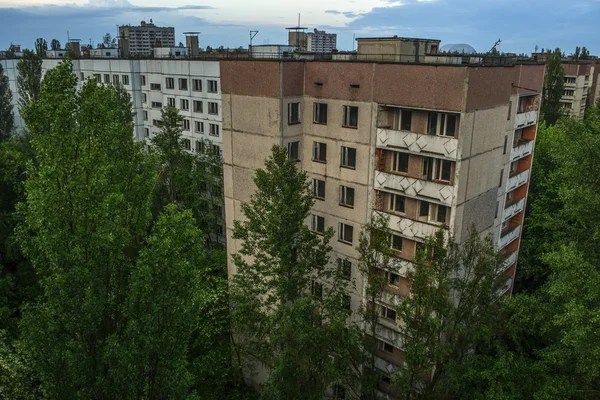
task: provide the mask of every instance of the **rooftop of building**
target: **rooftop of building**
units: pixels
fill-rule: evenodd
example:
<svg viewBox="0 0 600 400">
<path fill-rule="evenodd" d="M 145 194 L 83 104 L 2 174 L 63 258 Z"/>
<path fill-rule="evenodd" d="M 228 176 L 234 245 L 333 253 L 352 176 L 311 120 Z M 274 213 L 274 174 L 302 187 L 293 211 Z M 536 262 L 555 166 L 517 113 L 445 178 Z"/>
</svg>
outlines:
<svg viewBox="0 0 600 400">
<path fill-rule="evenodd" d="M 383 41 L 387 40 L 394 41 L 398 40 L 405 41 L 425 41 L 436 42 L 440 42 L 442 41 L 438 39 L 424 38 L 402 37 L 395 35 L 394 36 L 388 37 L 366 37 L 356 38 L 357 42 L 359 40 L 376 40 Z"/>
</svg>

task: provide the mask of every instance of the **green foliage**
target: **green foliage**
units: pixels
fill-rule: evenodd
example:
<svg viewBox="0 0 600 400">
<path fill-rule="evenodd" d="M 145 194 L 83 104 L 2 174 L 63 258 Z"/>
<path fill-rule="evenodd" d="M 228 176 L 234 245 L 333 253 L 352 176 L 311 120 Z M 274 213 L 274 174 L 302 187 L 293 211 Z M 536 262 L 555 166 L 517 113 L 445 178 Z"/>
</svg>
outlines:
<svg viewBox="0 0 600 400">
<path fill-rule="evenodd" d="M 14 127 L 14 116 L 12 102 L 12 91 L 10 90 L 8 76 L 4 74 L 2 65 L 0 65 L 0 142 L 7 140 L 12 134 Z"/>
<path fill-rule="evenodd" d="M 564 70 L 562 66 L 562 53 L 558 47 L 553 53 L 548 52 L 548 56 L 546 64 L 546 69 L 544 85 L 543 89 L 541 110 L 542 120 L 549 125 L 554 125 L 558 120 L 562 114 L 560 99 L 562 98 L 564 90 Z"/>
<path fill-rule="evenodd" d="M 26 107 L 28 103 L 39 100 L 42 84 L 42 57 L 27 49 L 23 51 L 23 56 L 17 64 L 18 75 L 17 80 L 17 86 L 19 94 L 19 104 L 20 108 Z"/>
<path fill-rule="evenodd" d="M 48 45 L 46 40 L 42 38 L 37 38 L 35 42 L 35 51 L 37 56 L 44 58 L 46 54 L 46 50 L 48 49 Z"/>
<path fill-rule="evenodd" d="M 456 375 L 458 368 L 470 354 L 477 343 L 490 341 L 495 335 L 495 322 L 506 280 L 503 274 L 503 256 L 495 247 L 490 236 L 481 239 L 473 227 L 468 239 L 460 245 L 454 242 L 454 238 L 440 231 L 426 241 L 425 251 L 418 251 L 413 266 L 407 274 L 410 285 L 411 295 L 403 299 L 397 311 L 405 358 L 405 363 L 394 379 L 394 383 L 401 396 L 406 399 L 429 398 L 441 398 L 447 395 L 451 385 L 447 384 L 447 379 L 461 379 Z"/>
<path fill-rule="evenodd" d="M 54 50 L 60 50 L 61 46 L 60 41 L 59 41 L 56 39 L 52 39 L 51 44 L 51 49 Z"/>
<path fill-rule="evenodd" d="M 298 170 L 295 162 L 287 159 L 287 150 L 274 145 L 271 156 L 266 161 L 265 170 L 257 170 L 254 180 L 257 190 L 248 204 L 242 204 L 245 221 L 235 221 L 233 238 L 240 241 L 238 252 L 232 256 L 237 272 L 231 284 L 232 320 L 242 358 L 247 367 L 256 366 L 266 367 L 270 373 L 268 381 L 262 389 L 261 397 L 265 399 L 323 399 L 328 387 L 339 380 L 347 371 L 347 349 L 354 336 L 351 329 L 347 330 L 348 311 L 344 309 L 343 300 L 347 294 L 347 288 L 338 275 L 336 269 L 328 264 L 330 248 L 328 243 L 333 233 L 329 228 L 321 238 L 304 225 L 313 201 L 306 174 Z M 311 281 L 322 282 L 323 286 L 317 286 L 310 297 Z"/>
</svg>

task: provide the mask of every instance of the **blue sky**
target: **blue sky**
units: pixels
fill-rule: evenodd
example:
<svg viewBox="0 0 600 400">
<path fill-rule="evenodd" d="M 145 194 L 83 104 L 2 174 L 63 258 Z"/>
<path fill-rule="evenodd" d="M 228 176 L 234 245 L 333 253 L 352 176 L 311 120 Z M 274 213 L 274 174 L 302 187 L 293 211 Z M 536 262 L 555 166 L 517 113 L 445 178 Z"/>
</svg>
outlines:
<svg viewBox="0 0 600 400">
<path fill-rule="evenodd" d="M 289 2 L 278 0 L 263 0 L 256 2 L 237 0 L 129 0 L 0 0 L 0 49 L 8 48 L 10 42 L 31 48 L 36 37 L 56 38 L 65 44 L 68 30 L 71 37 L 81 39 L 83 43 L 98 42 L 106 31 L 116 36 L 118 24 L 138 24 L 143 19 L 148 20 L 152 18 L 158 26 L 175 26 L 178 41 L 184 41 L 183 31 L 200 31 L 201 46 L 247 47 L 249 30 L 260 30 L 253 44 L 284 44 L 287 39 L 285 27 L 296 25 L 299 12 L 303 27 L 324 29 L 338 34 L 338 49 L 349 50 L 353 48 L 353 37 L 386 36 L 392 35 L 440 39 L 443 43 L 468 43 L 480 51 L 487 51 L 499 37 L 502 41 L 499 50 L 507 52 L 532 52 L 537 44 L 539 48 L 560 47 L 569 54 L 578 46 L 586 46 L 594 54 L 600 55 L 600 0 L 343 0 L 308 0 Z"/>
</svg>

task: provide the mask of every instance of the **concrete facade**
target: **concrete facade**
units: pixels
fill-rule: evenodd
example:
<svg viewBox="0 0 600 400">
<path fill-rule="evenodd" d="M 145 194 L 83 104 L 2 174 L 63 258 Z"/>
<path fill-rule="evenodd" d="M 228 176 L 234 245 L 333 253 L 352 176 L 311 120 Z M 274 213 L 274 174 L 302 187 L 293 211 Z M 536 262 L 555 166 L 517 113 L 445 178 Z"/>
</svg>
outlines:
<svg viewBox="0 0 600 400">
<path fill-rule="evenodd" d="M 563 95 L 560 101 L 563 111 L 568 115 L 578 118 L 583 119 L 588 101 L 588 96 L 591 105 L 598 98 L 599 90 L 594 80 L 597 76 L 599 71 L 595 70 L 597 65 L 590 63 L 563 63 L 564 75 L 564 90 Z"/>
<path fill-rule="evenodd" d="M 173 27 L 157 27 L 150 19 L 150 23 L 146 23 L 145 21 L 141 21 L 140 26 L 135 26 L 127 25 L 119 26 L 119 41 L 118 45 L 123 57 L 138 56 L 148 56 L 152 55 L 154 47 L 175 47 L 175 31 Z"/>
<path fill-rule="evenodd" d="M 253 171 L 262 168 L 273 144 L 285 146 L 298 142 L 299 166 L 313 179 L 324 182 L 324 190 L 317 197 L 311 214 L 324 218 L 325 227 L 331 227 L 337 232 L 331 242 L 333 251 L 330 262 L 335 264 L 339 258 L 350 262 L 355 283 L 351 306 L 354 313 L 364 304 L 364 278 L 358 273 L 358 235 L 376 212 L 390 216 L 390 227 L 401 244 L 398 254 L 402 266 L 400 274 L 405 274 L 419 244 L 441 227 L 453 233 L 458 242 L 463 242 L 472 226 L 481 234 L 491 234 L 495 242 L 507 254 L 506 273 L 510 280 L 505 292 L 510 295 L 517 256 L 544 74 L 544 65 L 519 65 L 508 67 L 435 66 L 392 63 L 223 60 L 221 64 L 221 77 L 223 82 L 225 199 L 227 224 L 227 251 L 234 254 L 240 247 L 231 237 L 233 221 L 243 219 L 241 204 L 249 200 L 255 189 L 252 183 Z M 383 375 L 393 372 L 401 363 L 403 357 L 396 322 L 383 318 L 377 333 L 380 340 L 393 347 L 393 353 L 380 352 L 378 367 Z M 382 304 L 373 305 L 381 309 L 394 308 L 409 291 L 405 276 L 399 276 L 387 289 Z M 353 205 L 342 204 L 344 188 L 353 189 Z M 347 149 L 352 149 L 355 161 L 352 166 L 344 165 Z M 298 104 L 298 121 L 289 118 L 290 104 Z M 352 226 L 352 237 L 340 238 L 342 226 Z M 315 146 L 322 152 L 326 145 L 326 157 L 315 156 Z M 327 106 L 327 118 L 321 120 L 322 104 Z M 236 274 L 235 266 L 230 262 L 229 275 Z M 347 118 L 352 106 L 352 118 Z"/>
<path fill-rule="evenodd" d="M 420 63 L 426 62 L 425 56 L 429 54 L 438 54 L 440 41 L 441 40 L 433 39 L 407 38 L 394 36 L 392 37 L 357 38 L 358 46 L 358 60 L 385 61 L 413 63 L 411 62 Z"/>
</svg>

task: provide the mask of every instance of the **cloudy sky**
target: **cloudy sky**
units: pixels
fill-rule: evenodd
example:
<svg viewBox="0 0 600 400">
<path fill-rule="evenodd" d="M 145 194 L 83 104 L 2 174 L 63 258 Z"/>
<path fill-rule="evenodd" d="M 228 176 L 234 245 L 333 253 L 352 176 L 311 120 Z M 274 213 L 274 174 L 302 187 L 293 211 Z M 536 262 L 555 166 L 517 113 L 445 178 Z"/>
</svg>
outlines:
<svg viewBox="0 0 600 400">
<path fill-rule="evenodd" d="M 338 34 L 338 49 L 349 50 L 353 47 L 353 35 L 360 37 L 396 35 L 440 39 L 443 43 L 468 43 L 480 51 L 487 51 L 499 37 L 502 41 L 499 50 L 507 52 L 531 52 L 536 47 L 560 47 L 568 53 L 573 51 L 576 46 L 587 46 L 593 54 L 600 54 L 600 0 L 304 0 L 300 1 L 270 0 L 252 1 L 240 0 L 0 0 L 0 49 L 5 49 L 12 43 L 32 48 L 36 37 L 56 38 L 65 44 L 68 30 L 70 37 L 81 39 L 83 43 L 97 43 L 107 31 L 116 37 L 118 24 L 138 24 L 142 20 L 152 20 L 158 25 L 175 27 L 178 42 L 184 40 L 183 31 L 200 31 L 201 46 L 247 47 L 249 30 L 260 30 L 253 44 L 284 44 L 287 40 L 285 27 L 297 25 L 298 13 L 301 13 L 301 26 L 324 29 Z"/>
</svg>

